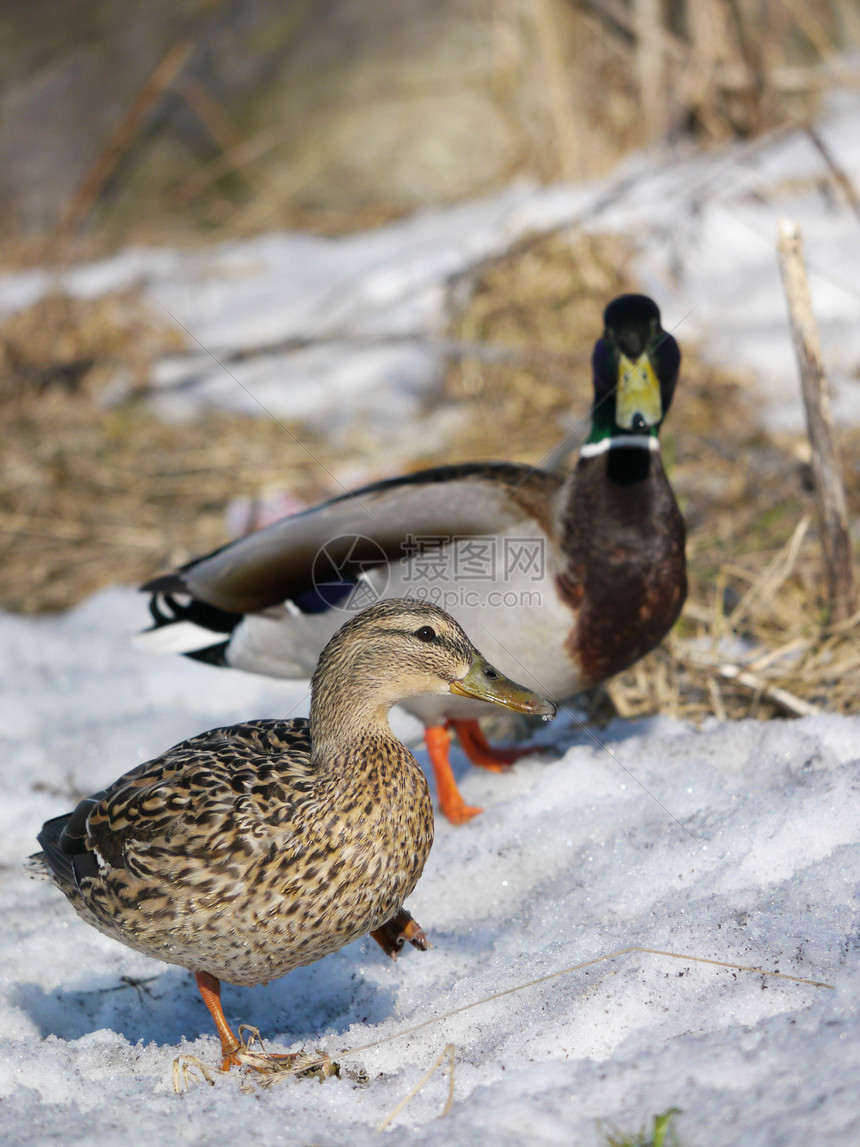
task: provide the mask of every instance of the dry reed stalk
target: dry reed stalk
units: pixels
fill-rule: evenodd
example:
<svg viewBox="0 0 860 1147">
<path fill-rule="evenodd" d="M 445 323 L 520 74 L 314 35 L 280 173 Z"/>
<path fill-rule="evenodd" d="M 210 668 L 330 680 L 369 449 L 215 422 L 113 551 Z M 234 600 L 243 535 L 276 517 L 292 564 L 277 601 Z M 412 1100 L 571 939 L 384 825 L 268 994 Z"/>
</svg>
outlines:
<svg viewBox="0 0 860 1147">
<path fill-rule="evenodd" d="M 441 1066 L 447 1057 L 448 1061 L 449 1086 L 447 1099 L 441 1115 L 443 1117 L 449 1114 L 453 1105 L 455 1082 L 455 1046 L 452 1042 L 445 1046 L 440 1054 L 425 1074 L 403 1099 L 397 1105 L 379 1124 L 375 1129 L 377 1134 L 385 1130 L 397 1116 L 420 1091 Z"/>
<path fill-rule="evenodd" d="M 806 273 L 801 233 L 798 224 L 782 219 L 779 230 L 779 258 L 799 366 L 812 458 L 812 465 L 825 561 L 829 603 L 833 620 L 839 622 L 849 617 L 855 610 L 855 592 L 846 501 L 838 449 L 835 438 L 830 398 Z"/>
<path fill-rule="evenodd" d="M 632 0 L 633 19 L 636 36 L 636 74 L 646 143 L 656 139 L 665 133 L 667 125 L 666 108 L 665 73 L 662 43 L 663 20 L 661 0 Z"/>
<path fill-rule="evenodd" d="M 860 221 L 860 197 L 849 174 L 845 170 L 825 143 L 819 132 L 810 126 L 806 128 L 808 137 L 821 155 L 829 170 L 836 185 L 844 196 L 855 215 Z"/>
<path fill-rule="evenodd" d="M 581 178 L 582 170 L 579 139 L 572 103 L 572 94 L 566 71 L 553 4 L 555 0 L 531 0 L 531 8 L 546 76 L 548 99 L 554 124 L 561 176 L 564 181 L 573 183 Z"/>
<path fill-rule="evenodd" d="M 682 658 L 698 668 L 714 674 L 728 681 L 736 682 L 757 696 L 763 697 L 772 702 L 781 710 L 792 716 L 807 716 L 816 714 L 821 711 L 819 707 L 792 694 L 786 690 L 735 664 L 716 661 L 711 658 L 695 658 L 689 651 L 685 651 Z"/>
<path fill-rule="evenodd" d="M 790 13 L 797 25 L 803 32 L 809 42 L 824 60 L 837 53 L 837 46 L 827 29 L 816 6 L 799 0 L 780 0 L 780 2 Z"/>
<path fill-rule="evenodd" d="M 181 96 L 187 105 L 206 129 L 214 142 L 222 152 L 226 152 L 239 145 L 243 141 L 240 133 L 222 105 L 212 94 L 199 78 L 185 75 L 177 77 L 172 86 L 174 91 Z"/>
<path fill-rule="evenodd" d="M 76 192 L 60 226 L 60 233 L 64 235 L 79 229 L 95 206 L 118 165 L 138 136 L 140 131 L 161 97 L 174 81 L 190 57 L 195 45 L 194 39 L 186 35 L 172 45 L 149 77 L 91 165 Z"/>
<path fill-rule="evenodd" d="M 684 70 L 685 98 L 712 138 L 720 138 L 730 133 L 729 124 L 720 109 L 716 91 L 717 70 L 728 54 L 724 24 L 716 0 L 700 0 L 699 3 L 689 5 L 687 11 L 692 49 Z"/>
<path fill-rule="evenodd" d="M 844 40 L 853 45 L 860 44 L 860 11 L 855 0 L 835 0 L 834 9 L 838 14 L 838 19 L 844 31 Z"/>
<path fill-rule="evenodd" d="M 176 189 L 175 196 L 178 204 L 184 206 L 200 195 L 221 178 L 235 172 L 241 172 L 245 168 L 276 148 L 282 140 L 282 128 L 278 125 L 268 127 L 248 138 L 239 141 L 189 175 Z"/>
</svg>

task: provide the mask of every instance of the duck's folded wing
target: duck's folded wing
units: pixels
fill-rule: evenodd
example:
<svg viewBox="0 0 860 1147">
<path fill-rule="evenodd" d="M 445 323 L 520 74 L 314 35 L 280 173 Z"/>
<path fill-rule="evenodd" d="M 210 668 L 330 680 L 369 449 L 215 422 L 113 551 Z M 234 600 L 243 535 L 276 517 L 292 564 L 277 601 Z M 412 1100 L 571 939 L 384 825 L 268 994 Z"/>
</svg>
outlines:
<svg viewBox="0 0 860 1147">
<path fill-rule="evenodd" d="M 459 538 L 497 533 L 530 516 L 548 528 L 552 500 L 562 481 L 559 476 L 512 464 L 490 463 L 442 467 L 374 484 L 339 497 L 262 529 L 186 565 L 180 571 L 153 579 L 141 588 L 154 594 L 186 593 L 219 611 L 237 615 L 262 611 L 308 592 L 330 571 L 364 569 L 403 559 L 415 538 Z"/>
<path fill-rule="evenodd" d="M 45 863 L 69 896 L 85 879 L 96 877 L 106 865 L 135 879 L 177 858 L 211 860 L 219 850 L 267 848 L 273 836 L 283 841 L 292 835 L 291 816 L 294 796 L 299 798 L 309 783 L 307 722 L 273 720 L 252 722 L 208 731 L 131 770 L 103 791 L 81 801 L 72 813 L 47 822 L 39 836 Z"/>
</svg>

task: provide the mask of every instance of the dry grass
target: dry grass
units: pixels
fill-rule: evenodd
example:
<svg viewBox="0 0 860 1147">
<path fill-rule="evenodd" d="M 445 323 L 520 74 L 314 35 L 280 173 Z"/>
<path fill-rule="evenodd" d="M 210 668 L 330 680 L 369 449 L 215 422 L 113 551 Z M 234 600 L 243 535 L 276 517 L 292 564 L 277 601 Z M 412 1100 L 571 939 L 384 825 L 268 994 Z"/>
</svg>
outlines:
<svg viewBox="0 0 860 1147">
<path fill-rule="evenodd" d="M 0 360 L 4 362 L 2 404 L 5 431 L 0 444 L 3 477 L 0 486 L 0 605 L 23 614 L 66 609 L 103 584 L 136 583 L 225 541 L 224 511 L 232 497 L 257 498 L 273 486 L 284 487 L 309 500 L 330 493 L 323 470 L 273 421 L 212 413 L 183 424 L 162 423 L 140 401 L 148 364 L 154 355 L 179 346 L 174 331 L 158 326 L 134 295 L 88 303 L 50 296 L 0 329 Z M 119 370 L 138 384 L 138 390 L 120 404 L 107 406 L 100 400 L 107 380 Z M 322 461 L 335 465 L 332 448 L 303 431 L 303 440 Z M 337 452 L 340 465 L 351 460 L 347 451 Z"/>
<path fill-rule="evenodd" d="M 37 115 L 31 92 L 33 68 L 49 84 L 82 49 L 93 55 L 93 76 L 109 64 L 121 33 L 108 29 L 95 38 L 83 13 L 98 6 L 85 1 L 69 12 L 51 61 L 27 20 L 9 22 L 11 71 L 5 95 L 12 114 L 12 135 L 33 140 L 0 205 L 6 263 L 54 260 L 64 244 L 67 257 L 91 256 L 130 243 L 189 243 L 296 226 L 327 234 L 364 227 L 431 203 L 475 198 L 523 173 L 543 181 L 588 179 L 609 171 L 629 149 L 690 138 L 709 144 L 813 120 L 827 91 L 857 87 L 851 56 L 860 43 L 857 0 L 757 0 L 676 0 L 671 4 L 593 0 L 497 0 L 492 4 L 420 5 L 392 22 L 395 5 L 370 5 L 344 22 L 345 4 L 275 6 L 252 36 L 236 5 L 204 5 L 199 21 L 179 32 L 162 2 L 153 5 L 153 39 L 140 44 L 128 75 L 107 83 L 95 138 L 90 114 L 80 114 L 76 154 L 89 158 L 69 187 L 65 134 L 52 116 Z M 231 26 L 235 39 L 232 65 L 219 67 L 220 41 Z M 39 152 L 34 170 L 56 172 L 57 179 L 43 178 L 34 197 L 27 170 Z M 84 84 L 74 108 L 93 106 Z"/>
<path fill-rule="evenodd" d="M 176 335 L 158 324 L 133 294 L 88 304 L 50 297 L 0 330 L 4 422 L 0 495 L 0 605 L 27 614 L 68 608 L 102 585 L 137 582 L 226 541 L 225 508 L 236 495 L 256 500 L 275 488 L 308 502 L 334 492 L 326 472 L 272 420 L 213 413 L 179 426 L 159 422 L 142 402 L 148 363 L 156 353 L 176 347 Z M 748 378 L 705 365 L 680 331 L 684 362 L 681 384 L 663 434 L 664 457 L 688 523 L 690 591 L 682 619 L 665 645 L 610 683 L 608 693 L 622 716 L 661 712 L 698 720 L 709 714 L 762 717 L 817 708 L 855 712 L 860 701 L 860 618 L 829 629 L 805 439 L 768 434 L 749 407 Z M 606 300 L 634 287 L 622 240 L 565 233 L 530 242 L 486 267 L 475 281 L 455 287 L 456 316 L 449 334 L 459 342 L 508 348 L 508 361 L 490 361 L 480 352 L 451 361 L 439 400 L 461 404 L 459 430 L 443 453 L 416 459 L 416 465 L 492 456 L 542 463 L 564 437 L 572 446 L 583 437 L 590 392 L 588 358 Z M 335 474 L 349 468 L 372 468 L 383 445 L 365 428 L 336 448 L 297 424 L 290 429 Z M 860 433 L 851 430 L 842 441 L 850 512 L 860 510 Z M 100 400 L 106 381 L 119 369 L 138 383 L 132 397 L 110 407 Z"/>
</svg>

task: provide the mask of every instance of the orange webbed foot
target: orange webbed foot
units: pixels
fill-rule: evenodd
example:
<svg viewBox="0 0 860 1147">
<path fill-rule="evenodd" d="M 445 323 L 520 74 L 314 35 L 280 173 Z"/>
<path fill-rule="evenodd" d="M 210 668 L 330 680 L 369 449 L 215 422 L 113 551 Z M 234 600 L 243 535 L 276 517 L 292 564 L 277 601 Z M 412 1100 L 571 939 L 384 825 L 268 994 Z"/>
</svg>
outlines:
<svg viewBox="0 0 860 1147">
<path fill-rule="evenodd" d="M 546 748 L 542 746 L 527 746 L 499 749 L 491 746 L 481 730 L 477 720 L 452 720 L 450 723 L 454 728 L 463 751 L 471 763 L 488 770 L 501 773 L 509 771 L 512 764 L 524 757 Z"/>
<path fill-rule="evenodd" d="M 195 977 L 200 994 L 213 1019 L 221 1042 L 222 1059 L 220 1071 L 227 1072 L 234 1067 L 246 1067 L 265 1075 L 285 1073 L 299 1075 L 315 1074 L 322 1078 L 338 1073 L 338 1068 L 325 1053 L 315 1055 L 302 1051 L 290 1053 L 273 1053 L 266 1050 L 262 1043 L 259 1030 L 249 1025 L 240 1025 L 238 1038 L 233 1032 L 224 1016 L 220 998 L 221 987 L 218 979 L 209 972 L 196 972 Z M 246 1040 L 242 1037 L 248 1032 L 252 1037 Z M 259 1051 L 254 1047 L 255 1043 L 259 1043 Z M 412 917 L 405 913 L 413 924 Z"/>
<path fill-rule="evenodd" d="M 432 948 L 425 932 L 405 908 L 401 908 L 400 912 L 390 921 L 370 933 L 371 937 L 378 943 L 387 956 L 395 959 L 407 942 L 422 952 Z"/>
</svg>

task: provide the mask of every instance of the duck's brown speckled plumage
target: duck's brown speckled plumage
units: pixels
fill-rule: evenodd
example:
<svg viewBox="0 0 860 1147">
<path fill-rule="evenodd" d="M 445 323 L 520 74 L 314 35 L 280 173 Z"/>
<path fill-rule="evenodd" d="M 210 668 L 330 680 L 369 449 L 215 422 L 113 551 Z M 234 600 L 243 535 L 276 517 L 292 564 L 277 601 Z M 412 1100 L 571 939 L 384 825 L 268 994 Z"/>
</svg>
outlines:
<svg viewBox="0 0 860 1147">
<path fill-rule="evenodd" d="M 433 840 L 432 806 L 424 775 L 409 751 L 391 736 L 371 735 L 344 760 L 333 757 L 321 768 L 312 764 L 308 721 L 256 721 L 207 732 L 134 769 L 71 817 L 86 816 L 86 837 L 81 842 L 96 865 L 78 865 L 86 874 L 62 886 L 81 917 L 104 933 L 148 955 L 238 984 L 260 984 L 314 961 L 386 923 L 395 916 L 417 883 Z"/>
<path fill-rule="evenodd" d="M 220 980 L 247 985 L 261 984 L 318 959 L 369 932 L 392 955 L 407 941 L 424 948 L 423 934 L 402 907 L 421 875 L 433 838 L 433 810 L 425 777 L 409 750 L 394 737 L 386 719 L 392 703 L 424 693 L 452 691 L 494 700 L 521 711 L 551 714 L 552 706 L 503 677 L 482 659 L 455 620 L 434 605 L 388 599 L 350 619 L 325 646 L 312 680 L 310 719 L 255 721 L 209 731 L 128 772 L 107 789 L 83 800 L 72 813 L 47 822 L 38 838 L 44 851 L 32 859 L 50 874 L 84 920 L 106 934 L 143 953 L 192 970 L 221 1037 L 225 1068 L 231 1065 L 240 1046 L 220 1010 Z"/>
</svg>

